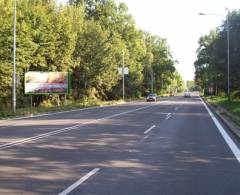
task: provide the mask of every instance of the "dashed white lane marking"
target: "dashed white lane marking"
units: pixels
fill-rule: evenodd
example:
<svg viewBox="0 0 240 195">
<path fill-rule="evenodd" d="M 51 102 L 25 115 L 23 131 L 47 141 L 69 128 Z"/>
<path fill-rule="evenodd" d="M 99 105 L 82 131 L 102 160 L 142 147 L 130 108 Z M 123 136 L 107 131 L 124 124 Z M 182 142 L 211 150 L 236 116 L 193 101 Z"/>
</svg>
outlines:
<svg viewBox="0 0 240 195">
<path fill-rule="evenodd" d="M 240 151 L 238 147 L 231 138 L 226 132 L 226 131 L 219 122 L 208 107 L 202 99 L 200 97 L 201 101 L 205 107 L 211 117 L 217 128 L 221 134 L 227 144 L 230 148 L 233 153 L 240 164 Z"/>
<path fill-rule="evenodd" d="M 54 131 L 47 133 L 42 134 L 35 136 L 23 139 L 22 139 L 8 143 L 0 145 L 0 150 L 3 149 L 4 149 L 19 145 L 33 141 L 48 137 L 54 135 L 58 134 L 72 130 L 74 130 L 80 127 L 82 127 L 92 123 L 107 119 L 109 119 L 126 114 L 138 111 L 139 110 L 145 109 L 151 107 L 156 106 L 156 104 L 151 104 L 153 105 L 150 105 L 142 107 L 135 109 L 120 113 L 112 115 L 98 119 L 97 119 L 80 124 L 79 124 L 72 126 L 64 128 Z M 164 102 L 159 103 L 160 104 Z"/>
<path fill-rule="evenodd" d="M 81 178 L 70 186 L 65 190 L 62 192 L 58 194 L 60 195 L 66 195 L 68 194 L 80 185 L 85 181 L 95 174 L 100 170 L 100 168 L 96 168 L 94 169 L 87 174 L 83 177 Z"/>
<path fill-rule="evenodd" d="M 144 132 L 144 134 L 148 134 L 152 129 L 156 127 L 156 125 L 154 125 L 152 126 Z"/>
<path fill-rule="evenodd" d="M 151 134 L 149 134 L 143 137 L 145 138 L 141 139 L 144 140 L 148 138 Z"/>
<path fill-rule="evenodd" d="M 147 134 L 140 140 L 140 144 L 141 143 L 147 139 L 148 138 L 149 138 L 152 132 L 151 132 Z"/>
</svg>

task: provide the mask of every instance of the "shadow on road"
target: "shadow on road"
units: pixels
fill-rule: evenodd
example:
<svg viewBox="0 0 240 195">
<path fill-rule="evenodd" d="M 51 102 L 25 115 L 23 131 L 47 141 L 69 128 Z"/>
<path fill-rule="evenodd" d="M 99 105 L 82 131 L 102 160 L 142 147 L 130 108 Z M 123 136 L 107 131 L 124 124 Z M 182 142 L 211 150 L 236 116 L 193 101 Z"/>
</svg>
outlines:
<svg viewBox="0 0 240 195">
<path fill-rule="evenodd" d="M 223 143 L 213 124 L 197 98 L 186 99 L 177 97 L 169 98 L 168 103 L 160 105 L 123 116 L 99 121 L 74 130 L 0 151 L 0 194 L 57 194 L 97 166 L 101 171 L 73 193 L 77 194 L 96 195 L 115 194 L 113 195 L 132 194 L 140 195 L 153 194 L 192 194 L 198 190 L 204 194 L 225 194 L 225 189 L 229 190 L 230 194 L 236 194 L 231 188 L 236 189 L 236 185 L 231 182 L 232 174 L 236 175 L 235 159 L 230 155 L 227 147 L 222 147 Z M 33 135 L 55 127 L 64 127 L 69 125 L 68 121 L 82 122 L 99 118 L 99 113 L 103 112 L 101 117 L 112 114 L 117 108 L 112 107 L 101 109 L 90 115 L 83 112 L 70 114 L 66 116 L 55 116 L 57 120 L 45 118 L 22 120 L 32 123 L 28 125 L 14 125 L 14 128 L 20 128 L 20 130 L 13 129 L 13 134 L 1 128 L 1 143 L 5 139 L 11 139 L 11 136 L 18 139 L 26 136 L 30 130 Z M 159 123 L 148 139 L 142 141 L 143 133 L 154 121 Z M 158 113 L 168 113 L 169 109 L 173 111 L 176 105 L 180 107 L 173 115 L 173 120 L 165 120 L 165 114 Z M 121 111 L 138 108 L 139 105 L 130 106 L 120 106 Z M 239 169 L 235 179 L 240 179 Z M 233 164 L 233 167 L 226 167 L 226 164 Z M 220 182 L 226 186 L 219 186 Z"/>
</svg>

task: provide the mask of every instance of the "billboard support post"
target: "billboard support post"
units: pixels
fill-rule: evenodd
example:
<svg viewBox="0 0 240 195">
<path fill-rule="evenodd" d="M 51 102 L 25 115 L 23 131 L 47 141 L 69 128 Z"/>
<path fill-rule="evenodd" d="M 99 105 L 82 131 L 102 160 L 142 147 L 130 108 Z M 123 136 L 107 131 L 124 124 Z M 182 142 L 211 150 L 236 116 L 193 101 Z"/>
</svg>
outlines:
<svg viewBox="0 0 240 195">
<path fill-rule="evenodd" d="M 59 95 L 57 95 L 57 105 L 59 108 L 60 104 Z"/>
<path fill-rule="evenodd" d="M 65 92 L 64 100 L 64 104 L 67 105 L 67 94 Z"/>
</svg>

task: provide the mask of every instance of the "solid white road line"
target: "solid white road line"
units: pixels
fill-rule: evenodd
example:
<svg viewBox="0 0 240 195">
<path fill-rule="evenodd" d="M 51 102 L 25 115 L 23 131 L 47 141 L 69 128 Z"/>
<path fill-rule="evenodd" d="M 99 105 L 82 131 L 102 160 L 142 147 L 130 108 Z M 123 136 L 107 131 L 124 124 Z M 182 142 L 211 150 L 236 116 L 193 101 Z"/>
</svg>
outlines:
<svg viewBox="0 0 240 195">
<path fill-rule="evenodd" d="M 143 133 L 145 134 L 149 133 L 152 129 L 156 127 L 156 125 L 154 125 L 152 126 Z"/>
<path fill-rule="evenodd" d="M 102 108 L 107 107 L 112 105 L 107 105 L 105 106 L 96 106 L 87 108 L 83 108 L 68 110 L 64 111 L 54 112 L 47 113 L 34 115 L 26 116 L 19 117 L 13 118 L 9 118 L 5 120 L 7 121 L 19 120 L 23 119 L 34 118 L 46 116 L 52 115 L 56 115 L 65 113 L 69 113 L 79 111 L 91 110 L 92 109 Z"/>
<path fill-rule="evenodd" d="M 11 118 L 7 118 L 6 121 L 20 120 L 22 119 L 35 118 L 39 117 L 52 115 L 56 115 L 64 113 L 69 113 L 73 112 L 89 110 L 103 108 L 108 107 L 112 107 L 120 105 L 126 105 L 130 103 L 118 103 L 120 104 L 106 105 L 100 106 L 96 106 L 85 108 L 74 109 L 70 110 L 55 112 L 46 113 L 34 115 L 26 116 Z M 138 103 L 142 103 L 140 102 L 131 102 L 131 105 L 137 104 Z"/>
<path fill-rule="evenodd" d="M 50 128 L 46 127 L 44 128 L 35 128 L 33 129 L 40 130 L 50 130 L 59 129 L 59 127 L 48 127 Z"/>
<path fill-rule="evenodd" d="M 65 190 L 62 192 L 58 194 L 60 195 L 66 195 L 68 194 L 80 185 L 85 181 L 95 174 L 100 170 L 100 168 L 96 168 L 94 169 L 83 177 L 70 186 Z"/>
<path fill-rule="evenodd" d="M 98 119 L 97 119 L 80 124 L 79 124 L 72 126 L 61 129 L 47 133 L 46 133 L 31 137 L 19 140 L 4 144 L 0 145 L 0 150 L 19 145 L 33 141 L 37 140 L 54 135 L 58 134 L 72 130 L 76 129 L 80 127 L 85 126 L 92 123 L 100 121 L 105 119 L 109 119 L 126 114 L 134 112 L 151 107 L 155 106 L 155 104 L 151 104 L 153 105 L 150 105 L 142 107 L 135 109 L 120 113 L 112 115 Z M 161 104 L 162 102 L 158 103 Z"/>
<path fill-rule="evenodd" d="M 238 147 L 231 138 L 226 132 L 226 131 L 219 122 L 211 111 L 202 99 L 200 97 L 201 101 L 205 107 L 211 117 L 213 121 L 217 127 L 222 136 L 227 144 L 230 148 L 233 153 L 240 164 L 240 151 Z"/>
</svg>

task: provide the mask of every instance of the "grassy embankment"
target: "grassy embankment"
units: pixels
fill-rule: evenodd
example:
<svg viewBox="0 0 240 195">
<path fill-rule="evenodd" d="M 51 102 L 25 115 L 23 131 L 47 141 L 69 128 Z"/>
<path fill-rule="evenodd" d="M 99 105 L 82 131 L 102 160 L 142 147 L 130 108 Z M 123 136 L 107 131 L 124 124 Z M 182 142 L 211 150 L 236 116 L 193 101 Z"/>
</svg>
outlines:
<svg viewBox="0 0 240 195">
<path fill-rule="evenodd" d="M 227 97 L 212 96 L 210 97 L 205 97 L 205 100 L 214 106 L 219 106 L 225 109 L 228 113 L 222 113 L 225 114 L 229 117 L 236 123 L 239 125 L 240 125 L 240 99 L 235 99 L 230 102 L 228 101 Z"/>
</svg>

